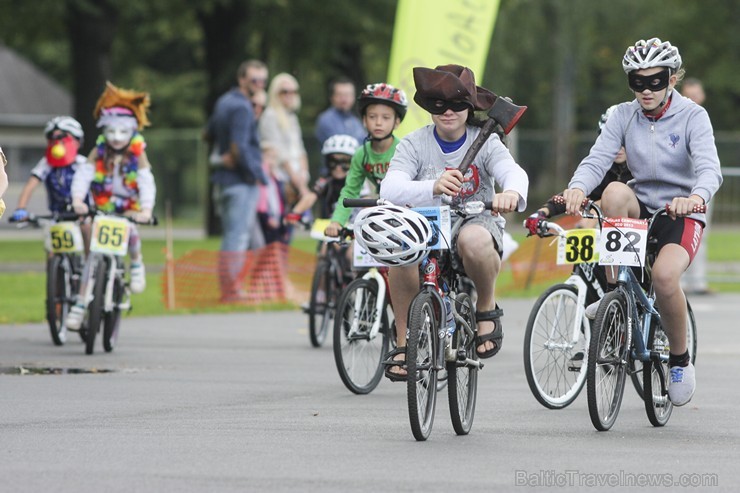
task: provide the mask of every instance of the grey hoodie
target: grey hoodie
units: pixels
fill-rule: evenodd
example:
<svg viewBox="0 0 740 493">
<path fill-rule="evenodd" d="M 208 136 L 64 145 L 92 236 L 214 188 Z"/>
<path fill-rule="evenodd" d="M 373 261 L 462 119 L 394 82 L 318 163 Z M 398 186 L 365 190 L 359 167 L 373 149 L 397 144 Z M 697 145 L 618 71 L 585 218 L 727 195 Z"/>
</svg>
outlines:
<svg viewBox="0 0 740 493">
<path fill-rule="evenodd" d="M 601 181 L 610 167 L 621 146 L 625 147 L 628 166 L 634 178 L 628 184 L 634 191 L 639 201 L 645 204 L 649 210 L 654 211 L 670 203 L 676 197 L 687 197 L 692 194 L 700 195 L 707 204 L 719 188 L 723 180 L 712 127 L 708 114 L 703 107 L 673 91 L 670 107 L 660 119 L 655 121 L 645 116 L 637 100 L 619 104 L 604 126 L 601 133 L 587 156 L 582 160 L 567 187 L 581 189 L 588 195 Z M 692 214 L 692 218 L 705 222 L 704 214 Z"/>
</svg>

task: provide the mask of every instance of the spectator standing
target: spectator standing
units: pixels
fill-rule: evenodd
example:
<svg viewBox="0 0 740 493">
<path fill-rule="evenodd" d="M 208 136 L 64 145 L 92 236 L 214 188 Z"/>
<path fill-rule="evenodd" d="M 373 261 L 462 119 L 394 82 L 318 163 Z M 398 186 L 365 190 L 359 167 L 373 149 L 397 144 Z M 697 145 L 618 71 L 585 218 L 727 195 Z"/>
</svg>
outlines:
<svg viewBox="0 0 740 493">
<path fill-rule="evenodd" d="M 283 200 L 283 210 L 289 210 L 303 197 L 310 193 L 308 186 L 309 180 L 308 159 L 297 114 L 301 104 L 298 81 L 290 74 L 282 73 L 275 76 L 271 82 L 268 92 L 268 104 L 259 121 L 259 131 L 262 147 L 272 152 L 266 153 L 272 174 L 276 180 Z M 286 242 L 290 239 L 288 234 Z"/>
<path fill-rule="evenodd" d="M 690 265 L 683 276 L 682 281 L 684 291 L 689 294 L 711 294 L 711 291 L 708 284 L 707 274 L 708 266 L 707 254 L 711 219 L 713 208 L 710 204 L 707 210 L 706 217 L 706 222 L 703 235 L 704 241 L 701 242 L 693 262 Z M 683 82 L 681 92 L 683 96 L 688 98 L 698 105 L 702 106 L 706 98 L 702 82 L 696 78 L 688 78 Z"/>
<path fill-rule="evenodd" d="M 362 143 L 367 133 L 359 117 L 352 111 L 355 102 L 356 92 L 354 83 L 345 76 L 334 80 L 329 84 L 330 107 L 321 113 L 317 118 L 315 134 L 320 149 L 330 136 L 341 134 L 350 135 Z"/>
<path fill-rule="evenodd" d="M 238 70 L 239 72 L 244 74 L 246 89 L 250 100 L 254 101 L 253 96 L 260 92 L 264 92 L 266 88 L 269 72 L 267 65 L 263 61 L 252 59 L 242 63 Z"/>
<path fill-rule="evenodd" d="M 230 302 L 247 300 L 238 277 L 242 268 L 252 226 L 256 219 L 256 212 L 259 195 L 259 184 L 267 184 L 267 178 L 262 168 L 262 157 L 259 143 L 258 128 L 249 92 L 252 76 L 249 69 L 253 60 L 241 64 L 237 72 L 237 86 L 222 95 L 217 101 L 208 124 L 208 134 L 212 137 L 216 154 L 222 157 L 220 164 L 215 164 L 210 181 L 217 186 L 217 199 L 223 231 L 219 261 L 219 275 L 222 301 Z"/>
</svg>

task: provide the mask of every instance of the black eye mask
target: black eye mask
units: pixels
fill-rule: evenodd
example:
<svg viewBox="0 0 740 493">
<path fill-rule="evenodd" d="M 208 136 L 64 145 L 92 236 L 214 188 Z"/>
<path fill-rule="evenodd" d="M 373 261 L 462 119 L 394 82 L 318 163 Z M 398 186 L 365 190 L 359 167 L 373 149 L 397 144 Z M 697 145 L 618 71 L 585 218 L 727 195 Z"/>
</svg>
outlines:
<svg viewBox="0 0 740 493">
<path fill-rule="evenodd" d="M 460 112 L 466 109 L 472 109 L 470 103 L 463 101 L 431 100 L 430 109 L 427 110 L 431 113 L 436 115 L 443 114 L 449 109 L 455 112 Z"/>
<path fill-rule="evenodd" d="M 636 92 L 643 92 L 646 88 L 652 92 L 656 92 L 665 88 L 669 85 L 670 75 L 670 71 L 667 69 L 655 74 L 646 76 L 637 75 L 634 71 L 628 74 L 628 84 L 631 89 Z"/>
</svg>

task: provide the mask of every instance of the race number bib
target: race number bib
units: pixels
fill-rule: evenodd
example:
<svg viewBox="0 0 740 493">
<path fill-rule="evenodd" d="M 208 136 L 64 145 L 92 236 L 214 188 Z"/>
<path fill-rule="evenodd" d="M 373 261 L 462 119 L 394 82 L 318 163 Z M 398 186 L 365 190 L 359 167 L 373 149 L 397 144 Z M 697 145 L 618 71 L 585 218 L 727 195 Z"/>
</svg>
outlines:
<svg viewBox="0 0 740 493">
<path fill-rule="evenodd" d="M 589 263 L 597 261 L 599 257 L 597 247 L 600 231 L 597 229 L 573 229 L 565 232 L 565 237 L 559 237 L 558 241 L 557 258 L 557 264 L 561 265 Z"/>
<path fill-rule="evenodd" d="M 93 223 L 90 250 L 93 252 L 123 256 L 127 254 L 129 235 L 129 223 L 127 219 L 113 216 L 96 216 Z"/>
<path fill-rule="evenodd" d="M 598 243 L 599 265 L 605 265 L 644 266 L 647 241 L 648 220 L 625 218 L 606 218 L 603 223 L 600 242 Z"/>
<path fill-rule="evenodd" d="M 61 222 L 47 226 L 46 243 L 47 250 L 53 253 L 66 253 L 79 252 L 83 251 L 83 241 L 81 231 L 78 223 L 74 222 Z"/>
<path fill-rule="evenodd" d="M 383 267 L 384 265 L 376 260 L 365 250 L 355 241 L 353 244 L 353 254 L 352 258 L 354 267 L 359 267 L 363 268 L 370 267 Z"/>
<path fill-rule="evenodd" d="M 424 207 L 412 208 L 412 210 L 424 216 L 428 221 L 433 233 L 428 248 L 442 250 L 449 249 L 451 244 L 451 215 L 449 206 L 440 206 L 438 207 Z"/>
</svg>

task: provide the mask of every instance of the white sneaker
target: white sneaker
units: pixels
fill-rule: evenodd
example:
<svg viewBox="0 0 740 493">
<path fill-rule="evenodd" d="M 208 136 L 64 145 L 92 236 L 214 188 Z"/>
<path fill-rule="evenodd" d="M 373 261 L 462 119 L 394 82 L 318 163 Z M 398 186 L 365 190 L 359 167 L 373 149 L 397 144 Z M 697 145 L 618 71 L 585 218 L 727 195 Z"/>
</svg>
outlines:
<svg viewBox="0 0 740 493">
<path fill-rule="evenodd" d="M 595 319 L 597 314 L 600 303 L 601 300 L 597 300 L 586 307 L 585 311 L 585 315 L 588 319 L 593 320 Z"/>
<path fill-rule="evenodd" d="M 64 321 L 66 327 L 70 330 L 79 330 L 83 322 L 85 313 L 85 309 L 84 305 L 76 304 L 71 307 L 71 308 Z"/>
<path fill-rule="evenodd" d="M 142 293 L 146 287 L 145 268 L 143 263 L 139 262 L 137 263 L 132 263 L 130 269 L 130 288 L 132 293 Z"/>
<path fill-rule="evenodd" d="M 692 399 L 696 387 L 694 364 L 690 363 L 685 367 L 674 366 L 670 368 L 670 379 L 668 387 L 668 394 L 671 401 L 674 406 L 682 406 L 688 403 Z"/>
</svg>

